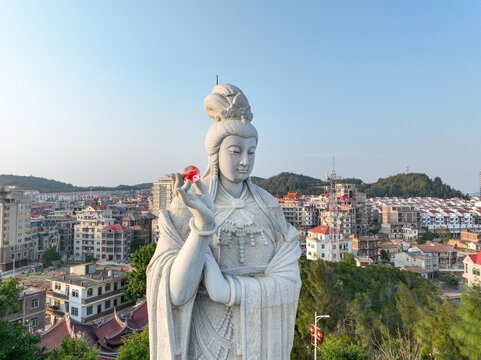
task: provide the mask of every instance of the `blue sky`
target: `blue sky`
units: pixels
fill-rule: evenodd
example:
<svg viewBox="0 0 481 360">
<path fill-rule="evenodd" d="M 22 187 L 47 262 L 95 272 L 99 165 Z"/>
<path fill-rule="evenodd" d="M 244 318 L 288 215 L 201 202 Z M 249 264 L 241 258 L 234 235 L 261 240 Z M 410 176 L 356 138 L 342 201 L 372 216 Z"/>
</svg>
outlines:
<svg viewBox="0 0 481 360">
<path fill-rule="evenodd" d="M 254 175 L 267 177 L 286 170 L 322 178 L 331 170 L 332 154 L 336 155 L 336 171 L 346 177 L 356 177 L 368 182 L 406 171 L 427 173 L 431 177 L 438 176 L 454 187 L 466 192 L 478 192 L 481 164 L 481 2 L 477 1 L 332 1 L 203 1 L 181 2 L 121 1 L 2 1 L 0 7 L 0 173 L 42 176 L 81 185 L 111 185 L 150 182 L 168 172 L 179 171 L 191 163 L 204 170 L 207 163 L 203 139 L 212 121 L 203 112 L 203 101 L 215 84 L 215 76 L 240 87 L 249 99 L 260 138 Z"/>
</svg>

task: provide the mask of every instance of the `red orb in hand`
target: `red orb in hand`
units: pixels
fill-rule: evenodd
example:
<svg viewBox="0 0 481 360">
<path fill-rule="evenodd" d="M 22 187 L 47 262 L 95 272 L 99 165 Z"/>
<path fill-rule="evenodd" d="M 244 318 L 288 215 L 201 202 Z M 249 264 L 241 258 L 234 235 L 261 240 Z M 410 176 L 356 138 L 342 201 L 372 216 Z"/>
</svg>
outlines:
<svg viewBox="0 0 481 360">
<path fill-rule="evenodd" d="M 195 183 L 200 180 L 201 176 L 200 177 L 200 172 L 198 168 L 194 166 L 188 166 L 183 170 L 182 175 L 185 181 L 187 179 L 191 180 L 192 183 Z"/>
</svg>

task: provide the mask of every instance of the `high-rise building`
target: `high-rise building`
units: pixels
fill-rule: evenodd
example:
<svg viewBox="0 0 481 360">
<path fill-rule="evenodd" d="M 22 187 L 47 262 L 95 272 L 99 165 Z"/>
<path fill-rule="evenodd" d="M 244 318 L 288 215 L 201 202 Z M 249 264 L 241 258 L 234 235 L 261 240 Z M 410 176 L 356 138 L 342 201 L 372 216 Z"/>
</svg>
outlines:
<svg viewBox="0 0 481 360">
<path fill-rule="evenodd" d="M 153 183 L 152 190 L 152 213 L 158 218 L 161 209 L 166 209 L 170 204 L 173 199 L 172 184 L 170 178 L 159 178 L 158 182 Z M 159 235 L 159 229 L 157 219 L 152 220 L 152 241 L 157 242 Z"/>
<path fill-rule="evenodd" d="M 33 248 L 30 233 L 30 209 L 31 201 L 29 197 L 25 195 L 23 190 L 19 190 L 12 186 L 0 187 L 0 270 L 5 271 L 24 266 L 28 264 L 30 256 L 33 255 Z"/>
<path fill-rule="evenodd" d="M 106 227 L 114 224 L 114 220 L 112 217 L 112 211 L 103 205 L 96 205 L 94 206 L 89 206 L 76 214 L 78 224 L 74 225 L 75 233 L 74 256 L 77 259 L 84 259 L 88 255 L 92 255 L 97 259 L 101 259 L 101 254 L 102 230 Z"/>
<path fill-rule="evenodd" d="M 171 181 L 169 178 L 159 178 L 158 182 L 153 183 L 152 191 L 153 197 L 152 211 L 157 217 L 160 209 L 166 209 L 170 204 L 173 198 L 173 195 Z"/>
</svg>

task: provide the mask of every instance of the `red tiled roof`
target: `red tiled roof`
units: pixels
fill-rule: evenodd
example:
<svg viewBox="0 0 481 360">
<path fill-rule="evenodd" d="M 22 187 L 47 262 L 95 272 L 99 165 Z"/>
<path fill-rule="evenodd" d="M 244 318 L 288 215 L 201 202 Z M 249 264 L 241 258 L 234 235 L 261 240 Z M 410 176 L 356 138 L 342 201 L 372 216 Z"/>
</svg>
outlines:
<svg viewBox="0 0 481 360">
<path fill-rule="evenodd" d="M 310 232 L 318 234 L 329 235 L 330 233 L 330 227 L 326 225 L 323 225 L 316 227 L 307 231 Z"/>
<path fill-rule="evenodd" d="M 41 215 L 39 214 L 34 214 L 30 216 L 32 217 L 30 218 L 36 219 L 41 217 Z"/>
<path fill-rule="evenodd" d="M 449 246 L 443 245 L 417 245 L 416 247 L 420 249 L 421 251 L 426 252 L 436 253 L 445 252 L 456 252 L 457 250 Z"/>
<path fill-rule="evenodd" d="M 66 318 L 63 318 L 60 322 L 51 327 L 51 328 L 41 335 L 41 340 L 38 346 L 41 348 L 45 346 L 46 348 L 46 352 L 50 351 L 54 347 L 59 344 L 64 337 L 69 334 L 69 330 Z"/>
<path fill-rule="evenodd" d="M 474 264 L 481 265 L 481 251 L 475 254 L 471 254 L 467 255 L 471 260 Z"/>
<path fill-rule="evenodd" d="M 104 231 L 110 230 L 117 231 L 122 231 L 129 230 L 128 228 L 118 224 L 114 224 L 116 225 L 111 225 L 104 228 L 101 230 Z"/>
</svg>

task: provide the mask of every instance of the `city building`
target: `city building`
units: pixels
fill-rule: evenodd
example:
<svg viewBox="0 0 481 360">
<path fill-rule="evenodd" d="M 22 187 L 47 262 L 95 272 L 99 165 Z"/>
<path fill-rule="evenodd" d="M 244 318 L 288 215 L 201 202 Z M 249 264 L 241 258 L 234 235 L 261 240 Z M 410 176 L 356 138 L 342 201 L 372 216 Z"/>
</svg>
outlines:
<svg viewBox="0 0 481 360">
<path fill-rule="evenodd" d="M 39 215 L 32 215 L 31 222 L 31 236 L 33 247 L 33 254 L 31 257 L 31 261 L 41 261 L 43 253 L 48 249 L 54 247 L 58 250 L 60 241 L 59 240 L 59 232 L 56 224 L 47 220 L 43 219 L 43 217 Z"/>
<path fill-rule="evenodd" d="M 19 305 L 20 311 L 16 313 L 6 316 L 5 320 L 6 320 L 12 323 L 22 323 L 28 326 L 31 330 L 39 330 L 43 331 L 45 329 L 46 305 L 46 291 L 44 290 L 33 287 L 28 287 L 19 294 Z"/>
<path fill-rule="evenodd" d="M 348 237 L 352 239 L 352 246 L 353 254 L 361 259 L 361 257 L 366 257 L 371 259 L 375 262 L 377 262 L 379 243 L 379 237 L 374 235 L 368 236 L 367 235 L 361 236 L 357 236 L 353 234 Z"/>
<path fill-rule="evenodd" d="M 464 261 L 464 272 L 463 276 L 468 280 L 468 286 L 481 285 L 481 251 L 475 254 L 470 254 L 465 257 Z"/>
<path fill-rule="evenodd" d="M 113 260 L 118 261 L 123 260 L 127 260 L 130 253 L 130 244 L 132 240 L 133 230 L 130 229 L 121 225 L 116 224 L 105 227 L 102 231 L 102 243 L 100 259 L 105 260 Z"/>
<path fill-rule="evenodd" d="M 76 218 L 70 214 L 60 214 L 56 212 L 53 214 L 49 215 L 47 219 L 51 222 L 55 224 L 58 230 L 59 236 L 59 245 L 58 250 L 60 254 L 69 257 L 73 255 L 74 247 L 75 226 L 78 222 Z"/>
<path fill-rule="evenodd" d="M 419 229 L 421 224 L 421 215 L 419 210 L 414 206 L 383 206 L 382 211 L 382 221 L 380 233 L 386 236 L 390 239 L 404 239 L 411 236 L 418 236 L 418 234 L 413 234 L 412 229 Z"/>
<path fill-rule="evenodd" d="M 156 217 L 161 209 L 167 209 L 173 199 L 172 185 L 170 178 L 165 178 L 159 178 L 159 182 L 154 182 L 152 188 L 152 194 L 153 198 L 152 207 L 152 211 Z"/>
<path fill-rule="evenodd" d="M 428 244 L 430 245 L 417 245 L 412 247 L 407 251 L 415 253 L 418 252 L 422 255 L 430 256 L 434 258 L 434 261 L 440 271 L 447 270 L 457 263 L 457 251 L 456 249 L 446 245 Z"/>
<path fill-rule="evenodd" d="M 78 223 L 74 227 L 75 235 L 74 254 L 74 258 L 81 260 L 85 259 L 88 254 L 99 260 L 101 256 L 102 229 L 115 223 L 110 209 L 102 205 L 96 205 L 94 206 L 88 206 L 84 209 L 77 212 L 76 216 Z"/>
<path fill-rule="evenodd" d="M 125 299 L 122 292 L 122 288 L 127 281 L 127 275 L 125 271 L 117 270 L 97 269 L 96 264 L 92 263 L 88 263 L 70 267 L 70 274 L 54 276 L 48 279 L 49 285 L 49 290 L 47 290 L 47 313 L 51 325 L 63 318 L 66 313 L 69 313 L 70 318 L 78 322 L 87 323 L 92 321 L 100 317 L 113 313 L 114 308 L 119 309 L 132 305 L 132 302 Z"/>
<path fill-rule="evenodd" d="M 395 267 L 400 268 L 421 274 L 421 275 L 427 279 L 432 279 L 436 278 L 439 269 L 438 264 L 436 257 L 432 256 L 424 255 L 419 251 L 412 251 L 410 252 L 401 252 L 393 254 L 392 259 Z"/>
<path fill-rule="evenodd" d="M 152 242 L 152 225 L 153 221 L 156 217 L 151 213 L 147 211 L 138 212 L 129 210 L 125 217 L 122 220 L 122 225 L 131 229 L 134 230 L 133 238 L 142 238 L 145 244 Z"/>
<path fill-rule="evenodd" d="M 306 253 L 307 259 L 312 260 L 341 261 L 347 253 L 352 253 L 352 239 L 346 237 L 342 234 L 326 225 L 321 225 L 308 231 L 308 235 L 306 238 Z"/>
<path fill-rule="evenodd" d="M 25 195 L 23 190 L 19 190 L 12 186 L 4 186 L 0 188 L 0 271 L 6 271 L 21 267 L 28 265 L 30 257 L 32 257 L 34 251 L 30 235 L 30 209 L 31 201 L 29 197 Z"/>
</svg>

